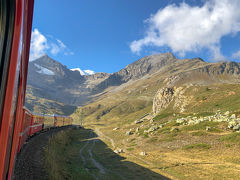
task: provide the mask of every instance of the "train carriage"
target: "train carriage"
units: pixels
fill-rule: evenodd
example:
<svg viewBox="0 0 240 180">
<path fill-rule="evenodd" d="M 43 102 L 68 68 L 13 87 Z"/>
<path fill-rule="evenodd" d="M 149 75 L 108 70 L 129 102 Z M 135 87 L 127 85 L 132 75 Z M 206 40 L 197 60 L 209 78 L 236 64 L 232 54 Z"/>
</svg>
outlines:
<svg viewBox="0 0 240 180">
<path fill-rule="evenodd" d="M 71 125 L 73 121 L 71 117 L 65 116 L 55 116 L 56 122 L 56 127 L 63 126 Z"/>
<path fill-rule="evenodd" d="M 50 129 L 48 128 L 54 127 L 54 116 L 52 115 L 44 115 L 44 129 Z"/>
<path fill-rule="evenodd" d="M 23 113 L 23 117 L 22 121 L 23 121 L 19 137 L 18 153 L 30 135 L 30 129 L 31 123 L 33 119 L 33 117 L 30 111 L 28 111 L 25 107 Z"/>
<path fill-rule="evenodd" d="M 38 132 L 40 132 L 42 130 L 44 122 L 44 117 L 42 116 L 34 115 L 33 113 L 32 117 L 33 117 L 31 122 L 29 135 L 31 136 Z"/>
</svg>

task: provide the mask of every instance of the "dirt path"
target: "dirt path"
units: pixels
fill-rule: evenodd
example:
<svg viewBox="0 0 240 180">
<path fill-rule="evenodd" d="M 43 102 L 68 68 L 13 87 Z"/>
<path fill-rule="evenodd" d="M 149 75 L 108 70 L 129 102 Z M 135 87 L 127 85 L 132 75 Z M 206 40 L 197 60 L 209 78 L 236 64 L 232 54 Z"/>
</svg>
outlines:
<svg viewBox="0 0 240 180">
<path fill-rule="evenodd" d="M 94 166 L 98 168 L 100 173 L 103 174 L 107 173 L 106 172 L 105 168 L 98 162 L 93 158 L 92 149 L 94 148 L 95 142 L 98 140 L 94 139 L 92 142 L 92 145 L 88 151 L 88 153 L 90 157 L 90 159 L 94 165 Z"/>
<path fill-rule="evenodd" d="M 46 171 L 44 167 L 44 149 L 47 147 L 48 139 L 56 133 L 60 131 L 66 129 L 66 127 L 62 128 L 60 128 L 51 130 L 43 133 L 41 133 L 31 138 L 23 148 L 19 154 L 18 154 L 15 166 L 14 174 L 13 179 L 18 180 L 43 180 L 48 179 L 48 177 Z"/>
<path fill-rule="evenodd" d="M 97 169 L 98 169 L 99 173 L 104 174 L 106 173 L 106 171 L 102 164 L 101 164 L 94 159 L 93 156 L 92 151 L 95 145 L 95 141 L 96 143 L 97 139 L 92 139 L 93 137 L 93 132 L 90 132 L 88 140 L 86 141 L 84 145 L 80 150 L 80 156 L 83 162 L 84 167 L 94 178 L 98 180 L 100 178 L 95 174 L 90 172 L 88 168 L 87 167 L 87 157 L 84 156 L 83 153 L 87 146 L 88 146 L 91 140 L 92 144 L 91 147 L 87 150 L 89 157 L 90 160 Z"/>
<path fill-rule="evenodd" d="M 84 164 L 85 169 L 87 169 L 86 166 L 86 159 L 83 154 L 84 149 L 88 146 L 89 142 L 89 140 L 87 140 L 83 147 L 80 149 L 80 156 L 83 162 L 83 166 Z"/>
<path fill-rule="evenodd" d="M 116 147 L 114 140 L 110 137 L 106 135 L 98 128 L 94 129 L 95 131 L 98 135 L 98 136 L 103 138 L 111 142 L 112 147 L 115 149 Z M 127 152 L 125 148 L 122 148 L 125 152 L 127 154 L 130 156 L 132 156 L 144 163 L 148 165 L 152 165 L 152 163 L 141 158 L 129 152 Z M 123 144 L 125 144 L 124 141 Z"/>
<path fill-rule="evenodd" d="M 113 139 L 101 132 L 99 128 L 97 128 L 93 130 L 95 130 L 95 131 L 98 135 L 99 136 L 109 140 L 110 141 L 113 148 L 115 149 L 116 147 Z"/>
</svg>

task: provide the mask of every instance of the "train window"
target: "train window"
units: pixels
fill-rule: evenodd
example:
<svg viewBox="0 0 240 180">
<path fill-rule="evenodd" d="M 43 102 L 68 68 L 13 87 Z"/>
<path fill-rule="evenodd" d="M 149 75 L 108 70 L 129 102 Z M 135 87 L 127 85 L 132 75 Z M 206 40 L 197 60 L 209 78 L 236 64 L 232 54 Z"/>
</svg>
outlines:
<svg viewBox="0 0 240 180">
<path fill-rule="evenodd" d="M 0 0 L 0 122 L 2 118 L 2 112 L 4 99 L 5 95 L 6 87 L 8 72 L 10 58 L 11 48 L 13 37 L 14 26 L 15 8 L 15 1 L 13 0 Z"/>
</svg>

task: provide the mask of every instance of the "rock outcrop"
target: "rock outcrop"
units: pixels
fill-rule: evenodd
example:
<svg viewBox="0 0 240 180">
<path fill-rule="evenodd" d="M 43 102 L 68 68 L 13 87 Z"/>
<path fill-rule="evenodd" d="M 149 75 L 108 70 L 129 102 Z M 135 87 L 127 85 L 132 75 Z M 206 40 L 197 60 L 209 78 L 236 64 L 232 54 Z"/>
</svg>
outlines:
<svg viewBox="0 0 240 180">
<path fill-rule="evenodd" d="M 171 87 L 173 88 L 167 87 L 161 88 L 156 94 L 153 100 L 153 114 L 155 115 L 159 113 L 170 105 L 170 103 L 173 103 L 173 107 L 176 111 L 183 112 L 185 111 L 185 107 L 189 104 L 189 101 L 193 98 L 192 96 L 188 97 L 187 97 L 184 95 L 185 91 L 191 86 L 186 86 L 188 87 Z"/>
<path fill-rule="evenodd" d="M 167 87 L 160 89 L 156 94 L 153 101 L 153 113 L 156 114 L 157 114 L 168 106 L 172 101 L 174 97 L 174 92 L 175 92 L 174 88 L 170 88 Z"/>
</svg>

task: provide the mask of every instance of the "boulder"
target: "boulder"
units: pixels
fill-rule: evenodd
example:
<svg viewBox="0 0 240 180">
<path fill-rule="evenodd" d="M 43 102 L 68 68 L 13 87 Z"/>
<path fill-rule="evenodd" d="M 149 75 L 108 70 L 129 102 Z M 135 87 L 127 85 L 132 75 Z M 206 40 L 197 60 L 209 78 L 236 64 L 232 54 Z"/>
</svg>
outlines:
<svg viewBox="0 0 240 180">
<path fill-rule="evenodd" d="M 183 118 L 180 119 L 177 119 L 176 122 L 177 123 L 181 124 L 185 122 L 187 120 Z"/>
<path fill-rule="evenodd" d="M 145 156 L 146 155 L 146 151 L 145 153 L 144 151 L 140 153 L 141 156 Z"/>
<path fill-rule="evenodd" d="M 175 127 L 172 127 L 170 131 L 172 132 L 173 131 L 179 131 L 179 128 Z"/>
<path fill-rule="evenodd" d="M 236 115 L 234 114 L 233 114 L 229 117 L 232 119 L 236 119 Z"/>
<path fill-rule="evenodd" d="M 164 127 L 164 124 L 162 124 L 157 127 L 162 128 Z"/>
<path fill-rule="evenodd" d="M 139 128 L 136 128 L 135 132 L 139 132 Z"/>
<path fill-rule="evenodd" d="M 231 121 L 227 124 L 232 125 L 234 126 L 237 125 L 237 122 L 233 120 Z"/>
<path fill-rule="evenodd" d="M 118 154 L 120 153 L 123 153 L 123 150 L 119 148 L 117 148 L 117 149 L 113 151 Z"/>
<path fill-rule="evenodd" d="M 132 131 L 128 131 L 127 130 L 126 135 L 132 135 L 134 133 Z"/>
<path fill-rule="evenodd" d="M 211 128 L 212 127 L 206 126 L 206 131 L 209 131 Z"/>
<path fill-rule="evenodd" d="M 143 123 L 142 122 L 144 121 L 141 119 L 137 120 L 136 119 L 135 124 Z"/>
<path fill-rule="evenodd" d="M 234 126 L 235 125 L 229 124 L 228 127 L 230 129 L 232 129 Z"/>
<path fill-rule="evenodd" d="M 151 125 L 154 121 L 152 118 L 150 121 L 150 123 Z"/>
<path fill-rule="evenodd" d="M 238 125 L 240 124 L 236 125 L 233 127 L 233 131 L 239 131 L 240 129 L 240 125 Z"/>
<path fill-rule="evenodd" d="M 230 112 L 228 111 L 227 110 L 224 114 L 225 116 L 229 116 Z"/>
<path fill-rule="evenodd" d="M 196 124 L 195 123 L 195 121 L 193 120 L 191 120 L 187 123 L 190 125 Z"/>
<path fill-rule="evenodd" d="M 158 129 L 158 127 L 157 126 L 153 126 L 151 127 L 146 131 L 149 133 L 154 131 Z"/>
</svg>

